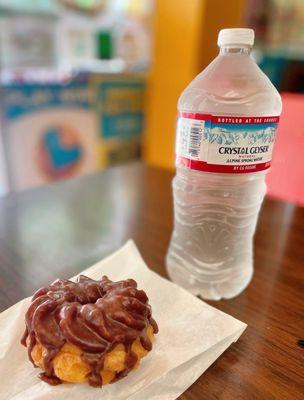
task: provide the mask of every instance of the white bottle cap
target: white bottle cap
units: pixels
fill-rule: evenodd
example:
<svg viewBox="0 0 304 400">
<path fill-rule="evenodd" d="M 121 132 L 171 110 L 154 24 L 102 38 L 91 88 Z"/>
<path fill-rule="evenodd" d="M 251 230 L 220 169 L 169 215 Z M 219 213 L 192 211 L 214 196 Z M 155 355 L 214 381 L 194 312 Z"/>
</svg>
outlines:
<svg viewBox="0 0 304 400">
<path fill-rule="evenodd" d="M 218 35 L 218 46 L 233 45 L 244 45 L 253 46 L 254 40 L 254 31 L 253 29 L 243 28 L 234 28 L 230 29 L 221 29 Z"/>
</svg>

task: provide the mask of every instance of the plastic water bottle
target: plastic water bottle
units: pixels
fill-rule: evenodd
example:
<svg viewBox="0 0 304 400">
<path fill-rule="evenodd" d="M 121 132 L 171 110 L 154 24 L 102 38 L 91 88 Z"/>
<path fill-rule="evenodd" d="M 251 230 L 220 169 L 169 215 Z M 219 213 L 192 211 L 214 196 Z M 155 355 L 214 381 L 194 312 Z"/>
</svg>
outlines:
<svg viewBox="0 0 304 400">
<path fill-rule="evenodd" d="M 218 41 L 220 52 L 210 65 L 193 80 L 180 96 L 178 104 L 179 115 L 177 124 L 176 147 L 176 175 L 173 181 L 174 209 L 174 228 L 166 260 L 168 274 L 172 280 L 202 298 L 217 300 L 224 298 L 231 298 L 242 292 L 250 282 L 253 272 L 253 238 L 260 208 L 266 191 L 265 176 L 270 165 L 273 146 L 280 113 L 282 108 L 280 95 L 267 77 L 259 68 L 250 55 L 254 40 L 254 31 L 250 29 L 224 29 L 219 32 Z"/>
</svg>

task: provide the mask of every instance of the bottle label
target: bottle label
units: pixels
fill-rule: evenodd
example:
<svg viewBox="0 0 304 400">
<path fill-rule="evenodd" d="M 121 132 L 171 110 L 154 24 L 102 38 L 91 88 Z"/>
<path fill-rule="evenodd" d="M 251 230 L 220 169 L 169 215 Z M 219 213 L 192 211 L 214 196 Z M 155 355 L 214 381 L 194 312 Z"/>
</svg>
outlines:
<svg viewBox="0 0 304 400">
<path fill-rule="evenodd" d="M 249 173 L 264 170 L 270 167 L 273 147 L 279 120 L 279 116 L 271 117 L 249 117 L 227 116 L 216 116 L 204 114 L 182 112 L 179 115 L 177 126 L 176 151 L 176 166 L 184 166 L 191 169 L 210 172 L 229 173 Z"/>
</svg>

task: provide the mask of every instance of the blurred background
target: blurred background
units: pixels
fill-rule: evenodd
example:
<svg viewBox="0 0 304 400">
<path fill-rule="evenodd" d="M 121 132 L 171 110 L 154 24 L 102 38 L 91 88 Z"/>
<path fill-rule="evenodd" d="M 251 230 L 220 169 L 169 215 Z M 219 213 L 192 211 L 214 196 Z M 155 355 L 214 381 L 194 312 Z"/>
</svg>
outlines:
<svg viewBox="0 0 304 400">
<path fill-rule="evenodd" d="M 304 206 L 304 127 L 302 115 L 304 111 L 304 0 L 192 0 L 187 2 L 181 0 L 0 0 L 0 69 L 1 89 L 0 174 L 0 195 L 86 174 L 138 159 L 144 159 L 148 164 L 174 170 L 174 143 L 177 99 L 182 90 L 217 54 L 217 33 L 223 27 L 250 27 L 255 30 L 256 40 L 253 55 L 259 65 L 282 94 L 284 107 L 277 139 L 272 169 L 268 176 L 268 195 Z"/>
</svg>

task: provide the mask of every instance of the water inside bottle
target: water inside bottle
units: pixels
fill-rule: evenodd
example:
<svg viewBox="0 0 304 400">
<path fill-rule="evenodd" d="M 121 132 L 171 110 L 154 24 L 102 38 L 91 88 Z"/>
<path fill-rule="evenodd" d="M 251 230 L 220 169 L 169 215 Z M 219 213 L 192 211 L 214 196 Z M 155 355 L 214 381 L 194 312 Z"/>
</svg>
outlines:
<svg viewBox="0 0 304 400">
<path fill-rule="evenodd" d="M 244 36 L 249 33 L 239 31 L 240 43 L 226 43 L 232 38 L 238 37 L 236 32 L 227 32 L 218 55 L 212 63 L 192 81 L 182 94 L 178 102 L 179 120 L 177 127 L 177 169 L 173 184 L 174 210 L 174 227 L 166 261 L 168 273 L 171 279 L 193 293 L 207 299 L 231 298 L 241 293 L 250 282 L 253 272 L 253 239 L 259 212 L 266 190 L 265 175 L 270 164 L 272 150 L 278 118 L 281 112 L 281 99 L 275 88 L 250 56 L 251 44 L 245 43 Z"/>
</svg>

